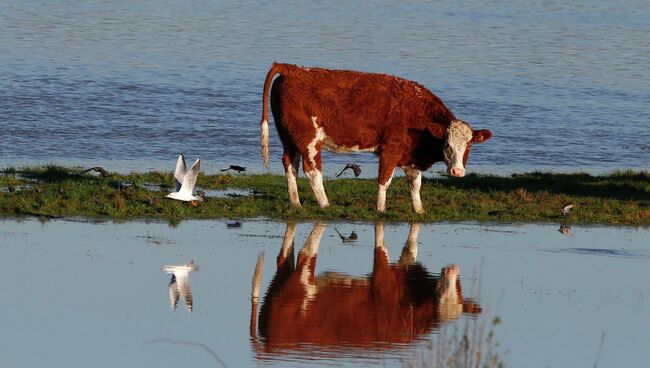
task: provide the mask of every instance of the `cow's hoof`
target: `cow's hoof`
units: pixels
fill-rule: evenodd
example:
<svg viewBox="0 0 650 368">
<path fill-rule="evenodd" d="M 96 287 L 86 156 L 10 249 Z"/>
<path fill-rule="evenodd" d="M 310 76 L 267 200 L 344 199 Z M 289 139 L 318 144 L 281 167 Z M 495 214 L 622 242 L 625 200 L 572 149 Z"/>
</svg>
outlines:
<svg viewBox="0 0 650 368">
<path fill-rule="evenodd" d="M 425 212 L 424 208 L 415 208 L 414 211 L 415 212 L 418 214 L 425 214 Z"/>
</svg>

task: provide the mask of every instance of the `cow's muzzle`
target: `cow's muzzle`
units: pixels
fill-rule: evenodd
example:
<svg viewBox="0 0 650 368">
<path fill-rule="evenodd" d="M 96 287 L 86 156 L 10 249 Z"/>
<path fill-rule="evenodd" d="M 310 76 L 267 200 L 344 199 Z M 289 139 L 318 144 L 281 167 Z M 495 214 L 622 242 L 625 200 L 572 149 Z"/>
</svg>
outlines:
<svg viewBox="0 0 650 368">
<path fill-rule="evenodd" d="M 464 177 L 465 173 L 465 169 L 460 167 L 455 167 L 457 168 L 453 168 L 449 169 L 449 174 L 453 177 Z"/>
</svg>

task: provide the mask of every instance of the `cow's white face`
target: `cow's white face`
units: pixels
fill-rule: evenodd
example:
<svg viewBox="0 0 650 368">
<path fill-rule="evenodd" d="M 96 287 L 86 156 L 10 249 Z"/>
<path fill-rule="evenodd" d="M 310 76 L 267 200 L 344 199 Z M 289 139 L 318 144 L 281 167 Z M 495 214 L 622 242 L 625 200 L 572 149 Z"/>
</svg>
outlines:
<svg viewBox="0 0 650 368">
<path fill-rule="evenodd" d="M 452 176 L 457 177 L 463 177 L 465 173 L 465 169 L 466 153 L 469 149 L 469 145 L 473 137 L 472 130 L 468 124 L 459 120 L 453 120 L 449 126 L 445 135 L 443 151 L 443 157 L 448 169 L 448 173 Z"/>
<path fill-rule="evenodd" d="M 459 120 L 455 120 L 450 123 L 445 134 L 444 138 L 443 157 L 444 161 L 447 166 L 449 174 L 454 177 L 463 177 L 465 174 L 465 166 L 472 143 L 480 143 L 489 139 L 492 134 L 489 130 L 481 130 L 473 131 L 471 127 L 465 122 Z"/>
</svg>

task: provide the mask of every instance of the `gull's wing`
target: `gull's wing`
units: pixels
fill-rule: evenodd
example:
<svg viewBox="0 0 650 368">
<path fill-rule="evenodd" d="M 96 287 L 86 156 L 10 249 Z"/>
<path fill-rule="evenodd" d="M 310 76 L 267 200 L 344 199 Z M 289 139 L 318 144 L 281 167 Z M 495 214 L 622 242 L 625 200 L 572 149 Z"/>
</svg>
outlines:
<svg viewBox="0 0 650 368">
<path fill-rule="evenodd" d="M 200 159 L 197 159 L 190 169 L 183 178 L 182 185 L 179 191 L 186 191 L 192 193 L 199 173 L 200 167 Z"/>
<path fill-rule="evenodd" d="M 185 301 L 186 308 L 191 312 L 193 308 L 193 297 L 191 289 L 189 280 L 189 276 L 185 276 L 187 277 L 183 278 L 179 285 L 180 293 L 181 298 Z"/>
<path fill-rule="evenodd" d="M 176 191 L 178 192 L 180 189 L 187 172 L 187 170 L 184 155 L 180 154 L 177 161 L 175 170 L 174 175 L 174 177 L 176 181 Z"/>
<path fill-rule="evenodd" d="M 177 304 L 180 297 L 180 294 L 178 285 L 177 280 L 174 274 L 172 274 L 171 280 L 169 285 L 168 288 L 170 303 L 172 310 L 176 310 Z"/>
</svg>

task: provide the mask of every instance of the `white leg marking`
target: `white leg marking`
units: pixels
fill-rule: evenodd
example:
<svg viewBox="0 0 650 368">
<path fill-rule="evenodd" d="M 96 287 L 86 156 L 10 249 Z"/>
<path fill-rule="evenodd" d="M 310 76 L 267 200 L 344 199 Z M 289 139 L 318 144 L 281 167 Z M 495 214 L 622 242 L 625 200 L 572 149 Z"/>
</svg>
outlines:
<svg viewBox="0 0 650 368">
<path fill-rule="evenodd" d="M 385 184 L 379 184 L 377 200 L 377 211 L 380 212 L 384 212 L 385 210 L 386 196 L 387 189 L 392 181 L 393 173 L 394 175 L 394 169 L 388 180 Z"/>
<path fill-rule="evenodd" d="M 324 189 L 322 177 L 322 173 L 317 169 L 313 169 L 313 170 L 305 173 L 308 178 L 309 178 L 311 186 L 317 201 L 320 207 L 325 207 L 330 206 Z"/>
<path fill-rule="evenodd" d="M 418 248 L 418 244 L 417 240 L 419 233 L 420 228 L 420 224 L 416 223 L 413 223 L 410 228 L 409 234 L 398 263 L 398 265 L 403 266 L 411 265 L 415 263 L 417 259 Z"/>
<path fill-rule="evenodd" d="M 325 225 L 322 223 L 316 223 L 309 236 L 304 246 L 300 252 L 300 257 L 303 261 L 300 272 L 300 282 L 304 289 L 306 294 L 305 299 L 303 299 L 301 306 L 301 313 L 305 313 L 310 303 L 314 298 L 317 293 L 317 286 L 309 280 L 313 280 L 313 276 L 309 267 L 312 259 L 317 255 L 321 239 L 325 229 Z"/>
<path fill-rule="evenodd" d="M 421 182 L 422 176 L 421 171 L 413 168 L 409 168 L 405 167 L 403 169 L 406 175 L 411 193 L 412 203 L 413 208 L 416 213 L 420 214 L 424 213 L 424 209 L 422 205 L 420 194 Z"/>
<path fill-rule="evenodd" d="M 300 155 L 295 155 L 292 161 L 292 163 L 286 171 L 286 175 L 288 186 L 288 190 L 290 201 L 294 206 L 301 207 L 300 199 L 299 198 L 296 178 L 298 173 L 297 170 L 299 163 Z"/>
<path fill-rule="evenodd" d="M 283 238 L 283 242 L 280 254 L 282 258 L 287 258 L 290 254 L 291 256 L 294 243 L 294 238 L 296 230 L 296 223 L 287 223 L 284 236 Z"/>
<path fill-rule="evenodd" d="M 315 167 L 317 166 L 315 161 L 315 157 L 318 153 L 316 147 L 318 143 L 322 142 L 325 138 L 325 134 L 323 130 L 317 123 L 317 117 L 313 116 L 311 119 L 316 133 L 314 139 L 309 143 L 307 147 L 308 153 L 308 159 L 311 165 Z"/>
<path fill-rule="evenodd" d="M 375 225 L 374 229 L 375 233 L 375 249 L 379 249 L 385 254 L 387 262 L 389 259 L 388 251 L 385 246 L 384 239 L 384 223 L 382 222 L 376 222 Z"/>
</svg>

